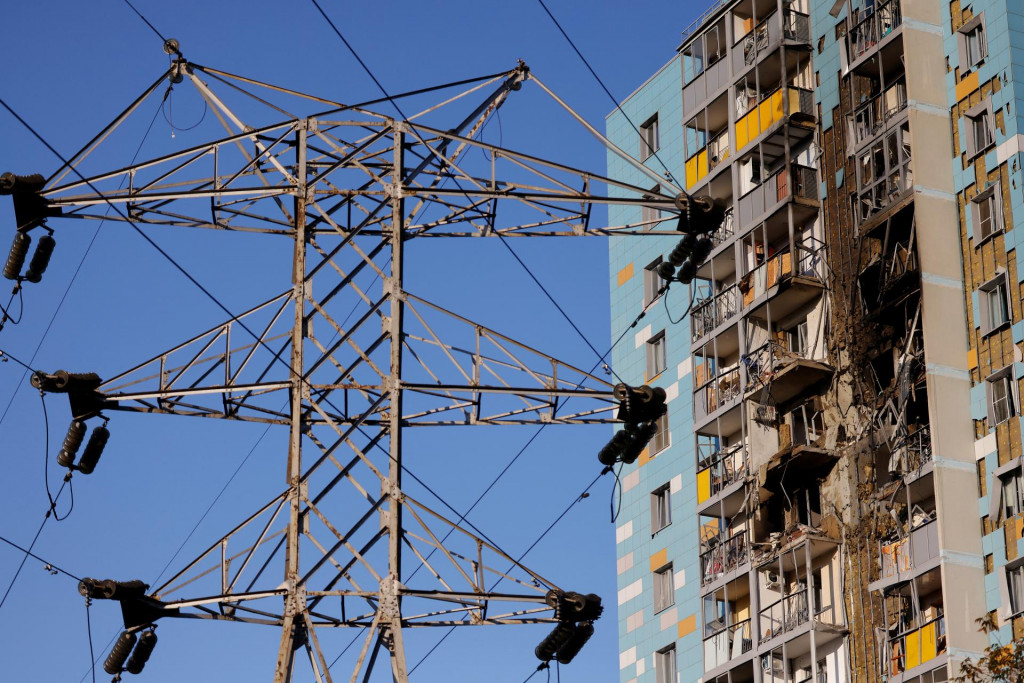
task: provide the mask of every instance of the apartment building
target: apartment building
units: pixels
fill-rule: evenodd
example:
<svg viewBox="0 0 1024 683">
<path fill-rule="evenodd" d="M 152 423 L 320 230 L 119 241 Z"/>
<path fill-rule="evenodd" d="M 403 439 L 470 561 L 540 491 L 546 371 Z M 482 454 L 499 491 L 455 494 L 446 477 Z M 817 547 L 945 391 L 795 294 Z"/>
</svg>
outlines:
<svg viewBox="0 0 1024 683">
<path fill-rule="evenodd" d="M 1004 0 L 971 5 L 913 0 L 743 0 L 717 3 L 685 31 L 676 56 L 607 118 L 608 138 L 696 196 L 710 195 L 728 206 L 712 252 L 689 286 L 676 281 L 616 350 L 615 365 L 627 383 L 660 382 L 669 392 L 668 435 L 623 472 L 623 505 L 617 524 L 621 680 L 733 682 L 947 681 L 961 658 L 977 656 L 989 642 L 973 621 L 994 611 L 1003 643 L 1024 631 L 1024 562 L 1019 385 L 1024 334 L 1012 217 L 1022 198 L 1012 74 L 1014 31 L 1024 49 L 1024 16 L 1012 13 Z M 661 286 L 653 270 L 678 239 L 656 236 L 611 243 L 613 338 L 620 335 Z M 612 224 L 664 225 L 653 206 L 611 215 Z M 635 168 L 610 155 L 609 175 L 642 185 Z"/>
</svg>

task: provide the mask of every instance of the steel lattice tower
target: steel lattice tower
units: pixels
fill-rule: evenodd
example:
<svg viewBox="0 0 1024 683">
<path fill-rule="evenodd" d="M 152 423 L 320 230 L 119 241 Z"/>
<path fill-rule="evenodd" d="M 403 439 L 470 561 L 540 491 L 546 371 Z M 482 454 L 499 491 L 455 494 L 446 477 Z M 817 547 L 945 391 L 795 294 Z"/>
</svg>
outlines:
<svg viewBox="0 0 1024 683">
<path fill-rule="evenodd" d="M 292 243 L 293 263 L 291 285 L 278 295 L 102 383 L 70 392 L 74 417 L 87 419 L 103 411 L 131 411 L 209 417 L 286 425 L 290 433 L 284 489 L 124 614 L 134 630 L 162 616 L 268 624 L 282 631 L 274 681 L 290 681 L 296 652 L 304 648 L 316 680 L 333 679 L 317 633 L 334 627 L 367 629 L 351 677 L 367 681 L 381 651 L 388 652 L 393 680 L 408 681 L 404 642 L 408 629 L 427 626 L 555 622 L 546 594 L 556 584 L 519 563 L 474 528 L 413 498 L 403 490 L 403 431 L 420 426 L 608 423 L 615 419 L 612 386 L 604 380 L 407 291 L 403 283 L 408 241 L 428 238 L 674 234 L 673 198 L 473 139 L 489 117 L 527 81 L 534 81 L 583 124 L 582 120 L 521 64 L 505 73 L 435 89 L 444 99 L 404 121 L 187 62 L 179 54 L 170 67 L 124 112 L 48 180 L 42 192 L 50 211 L 76 218 L 118 220 L 151 225 L 263 233 Z M 167 82 L 191 82 L 227 132 L 221 139 L 152 160 L 85 178 L 77 166 Z M 272 98 L 330 109 L 313 115 L 290 115 L 284 105 L 272 107 L 278 122 L 257 127 L 247 124 L 210 81 L 268 106 Z M 594 228 L 589 218 L 594 204 L 649 206 L 666 212 L 648 223 Z M 474 99 L 479 100 L 446 129 L 421 123 Z M 512 204 L 532 212 L 536 219 L 502 227 L 503 207 Z M 671 184 L 601 138 L 653 181 Z M 481 150 L 489 163 L 475 172 L 466 152 Z"/>
</svg>

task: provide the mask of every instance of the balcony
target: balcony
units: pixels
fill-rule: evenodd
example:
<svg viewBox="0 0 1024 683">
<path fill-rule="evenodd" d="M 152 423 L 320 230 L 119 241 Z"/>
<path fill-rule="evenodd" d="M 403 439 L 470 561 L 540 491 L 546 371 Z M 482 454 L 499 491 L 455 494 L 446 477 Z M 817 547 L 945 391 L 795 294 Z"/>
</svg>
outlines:
<svg viewBox="0 0 1024 683">
<path fill-rule="evenodd" d="M 699 506 L 719 495 L 723 491 L 744 480 L 747 470 L 747 458 L 745 448 L 740 444 L 721 450 L 705 453 L 710 448 L 710 444 L 698 444 L 698 460 L 696 477 L 698 502 Z M 738 510 L 740 500 L 733 505 L 727 505 L 724 515 L 733 516 Z"/>
<path fill-rule="evenodd" d="M 907 631 L 889 639 L 887 645 L 888 658 L 883 658 L 884 674 L 891 678 L 900 677 L 903 673 L 937 659 L 941 655 L 946 652 L 946 637 L 944 616 L 939 616 L 921 626 Z"/>
<path fill-rule="evenodd" d="M 742 655 L 751 651 L 753 646 L 751 634 L 751 620 L 747 619 L 724 627 L 704 639 L 704 668 L 705 672 L 715 669 L 737 659 Z"/>
<path fill-rule="evenodd" d="M 694 343 L 713 332 L 721 325 L 732 319 L 739 311 L 739 293 L 735 283 L 717 294 L 713 294 L 703 297 L 696 302 L 690 314 L 691 326 L 691 342 Z"/>
<path fill-rule="evenodd" d="M 929 518 L 902 538 L 879 543 L 879 557 L 881 572 L 879 581 L 872 583 L 871 590 L 879 590 L 896 582 L 909 580 L 912 576 L 934 568 L 939 563 L 939 545 L 937 524 L 933 519 Z"/>
<path fill-rule="evenodd" d="M 814 168 L 793 164 L 788 173 L 785 167 L 775 172 L 763 182 L 749 190 L 740 198 L 738 208 L 741 225 L 748 225 L 775 211 L 786 202 L 795 198 L 807 201 L 812 208 L 800 215 L 794 215 L 795 221 L 807 217 L 816 210 L 816 203 L 818 199 L 818 191 L 817 172 Z"/>
<path fill-rule="evenodd" d="M 823 287 L 819 271 L 822 267 L 820 249 L 798 244 L 800 256 L 794 267 L 792 255 L 788 250 L 773 256 L 743 277 L 738 284 L 743 297 L 743 307 L 750 319 L 766 322 L 770 319 L 778 322 L 822 295 Z"/>
<path fill-rule="evenodd" d="M 749 560 L 749 551 L 745 532 L 740 532 L 726 540 L 722 541 L 719 536 L 713 536 L 702 544 L 711 547 L 703 551 L 700 556 L 701 566 L 701 585 L 704 586 L 712 583 L 720 579 L 728 573 L 746 564 Z"/>
<path fill-rule="evenodd" d="M 720 409 L 737 402 L 742 396 L 742 388 L 740 368 L 735 367 L 731 369 L 713 374 L 710 379 L 699 386 L 695 391 L 694 404 L 694 413 L 695 421 L 699 423 L 711 416 Z M 698 374 L 697 381 L 702 379 Z"/>
<path fill-rule="evenodd" d="M 789 87 L 781 89 L 777 89 L 763 98 L 748 111 L 738 118 L 736 125 L 736 148 L 741 151 L 761 135 L 780 123 L 787 117 L 801 114 L 813 120 L 815 113 L 813 92 L 798 87 Z"/>
<path fill-rule="evenodd" d="M 809 621 L 808 592 L 806 588 L 786 596 L 762 609 L 759 614 L 761 639 L 759 643 L 765 643 L 797 628 Z"/>
<path fill-rule="evenodd" d="M 886 128 L 888 123 L 906 109 L 907 103 L 907 98 L 905 78 L 902 78 L 884 91 L 877 94 L 858 106 L 854 113 L 853 120 L 854 146 L 858 147 L 876 136 Z"/>
<path fill-rule="evenodd" d="M 807 392 L 832 376 L 834 370 L 831 366 L 809 358 L 802 352 L 787 349 L 777 342 L 770 341 L 742 357 L 746 373 L 747 400 L 760 402 L 764 391 L 770 386 L 772 399 L 779 405 L 787 403 L 803 392 Z"/>
<path fill-rule="evenodd" d="M 739 38 L 732 50 L 733 73 L 738 74 L 757 62 L 761 57 L 770 53 L 782 38 L 788 40 L 806 44 L 810 44 L 810 19 L 808 15 L 790 10 L 784 10 L 781 24 L 777 12 L 774 12 L 761 21 L 750 31 Z"/>
<path fill-rule="evenodd" d="M 899 0 L 888 0 L 859 19 L 852 17 L 854 21 L 846 36 L 849 59 L 851 65 L 894 32 L 902 23 L 902 14 Z"/>
<path fill-rule="evenodd" d="M 685 162 L 685 170 L 686 187 L 690 188 L 706 177 L 709 173 L 728 159 L 730 154 L 728 128 L 718 134 Z"/>
<path fill-rule="evenodd" d="M 910 242 L 906 244 L 897 242 L 890 247 L 890 251 L 887 255 L 875 254 L 858 276 L 862 298 L 869 310 L 874 310 L 886 303 L 902 300 L 904 295 L 918 286 L 918 266 L 916 250 Z"/>
<path fill-rule="evenodd" d="M 933 455 L 930 428 L 926 427 L 907 435 L 901 441 L 897 441 L 892 450 L 889 462 L 889 473 L 895 476 L 905 476 L 919 471 L 932 461 Z"/>
</svg>

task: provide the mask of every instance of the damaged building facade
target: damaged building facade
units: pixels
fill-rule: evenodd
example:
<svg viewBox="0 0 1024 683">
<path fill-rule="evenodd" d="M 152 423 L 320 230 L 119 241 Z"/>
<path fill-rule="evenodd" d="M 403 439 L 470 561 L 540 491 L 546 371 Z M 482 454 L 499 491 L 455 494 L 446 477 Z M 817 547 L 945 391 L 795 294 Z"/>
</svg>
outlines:
<svg viewBox="0 0 1024 683">
<path fill-rule="evenodd" d="M 649 189 L 649 196 L 669 200 L 671 184 L 723 201 L 727 217 L 712 235 L 714 248 L 689 285 L 673 281 L 666 292 L 656 270 L 679 238 L 613 239 L 610 251 L 613 340 L 626 333 L 612 358 L 625 382 L 663 386 L 670 410 L 642 458 L 622 468 L 622 506 L 616 526 L 621 681 L 625 683 L 863 681 L 934 683 L 954 678 L 957 662 L 1024 633 L 1024 502 L 1019 387 L 1024 366 L 1024 273 L 1016 261 L 1014 214 L 1024 219 L 1024 184 L 1012 63 L 1024 61 L 1024 14 L 1002 0 L 946 3 L 929 0 L 741 0 L 716 3 L 686 30 L 675 56 L 606 119 L 609 139 L 667 179 L 659 186 L 615 155 L 609 155 L 609 176 Z M 672 227 L 654 205 L 614 210 L 610 223 L 665 230 Z M 975 620 L 989 615 L 1000 628 L 989 637 L 980 632 Z"/>
</svg>

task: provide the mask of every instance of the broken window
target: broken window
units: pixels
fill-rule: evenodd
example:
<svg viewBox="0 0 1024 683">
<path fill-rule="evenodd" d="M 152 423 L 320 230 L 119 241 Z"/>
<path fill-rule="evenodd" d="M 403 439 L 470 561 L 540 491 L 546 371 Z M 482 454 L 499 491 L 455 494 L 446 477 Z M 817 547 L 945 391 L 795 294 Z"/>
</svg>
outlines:
<svg viewBox="0 0 1024 683">
<path fill-rule="evenodd" d="M 988 99 L 965 113 L 966 139 L 967 156 L 971 158 L 981 153 L 994 143 L 994 118 L 992 110 L 991 101 Z"/>
<path fill-rule="evenodd" d="M 1012 614 L 1017 614 L 1024 611 L 1024 564 L 1019 564 L 1015 567 L 1006 569 L 1006 574 L 1008 594 Z"/>
<path fill-rule="evenodd" d="M 988 401 L 988 414 L 990 426 L 994 426 L 1006 421 L 1011 417 L 1017 414 L 1017 402 L 1014 390 L 1012 367 L 1008 366 L 993 374 L 986 382 L 986 390 Z"/>
<path fill-rule="evenodd" d="M 962 72 L 972 69 L 980 63 L 987 55 L 987 42 L 985 30 L 984 12 L 963 25 L 958 31 L 957 36 L 959 55 L 959 62 Z"/>
<path fill-rule="evenodd" d="M 674 583 L 672 569 L 671 563 L 653 572 L 653 588 L 654 610 L 655 613 L 663 611 L 674 604 Z"/>
<path fill-rule="evenodd" d="M 1001 196 L 998 183 L 994 184 L 973 198 L 971 206 L 975 240 L 976 244 L 1003 230 L 1001 204 Z"/>
<path fill-rule="evenodd" d="M 657 532 L 671 524 L 671 500 L 670 487 L 667 483 L 651 493 L 651 528 L 652 534 Z"/>
<path fill-rule="evenodd" d="M 644 268 L 644 287 L 643 304 L 645 308 L 655 301 L 658 297 L 662 284 L 662 280 L 656 270 L 663 260 L 663 256 L 659 256 Z"/>
<path fill-rule="evenodd" d="M 649 380 L 662 373 L 666 368 L 667 364 L 666 343 L 665 332 L 661 331 L 650 339 L 647 343 L 646 351 L 647 371 L 647 378 Z"/>
<path fill-rule="evenodd" d="M 996 277 L 983 284 L 978 290 L 980 312 L 981 316 L 980 325 L 982 334 L 987 335 L 999 329 L 1011 319 L 1009 306 L 1008 291 L 1005 273 L 999 273 Z"/>
</svg>

